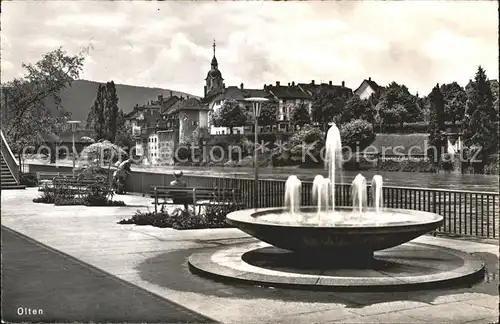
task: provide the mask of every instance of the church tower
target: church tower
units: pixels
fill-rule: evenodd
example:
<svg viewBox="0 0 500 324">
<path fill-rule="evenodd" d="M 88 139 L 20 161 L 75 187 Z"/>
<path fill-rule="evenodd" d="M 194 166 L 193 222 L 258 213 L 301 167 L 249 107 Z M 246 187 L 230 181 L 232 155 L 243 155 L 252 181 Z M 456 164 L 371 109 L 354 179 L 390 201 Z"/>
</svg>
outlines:
<svg viewBox="0 0 500 324">
<path fill-rule="evenodd" d="M 224 89 L 224 85 L 223 80 L 221 73 L 218 68 L 218 63 L 215 54 L 216 45 L 214 39 L 213 48 L 213 58 L 211 62 L 211 68 L 207 75 L 206 80 L 205 78 L 206 83 L 204 91 L 204 96 L 206 97 L 209 93 Z"/>
</svg>

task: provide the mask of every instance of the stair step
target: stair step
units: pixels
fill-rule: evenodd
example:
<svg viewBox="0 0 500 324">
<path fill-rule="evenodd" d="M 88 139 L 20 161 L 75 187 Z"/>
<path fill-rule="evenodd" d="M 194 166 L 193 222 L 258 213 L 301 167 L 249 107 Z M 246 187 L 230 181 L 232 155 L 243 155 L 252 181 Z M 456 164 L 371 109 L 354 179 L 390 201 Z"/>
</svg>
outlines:
<svg viewBox="0 0 500 324">
<path fill-rule="evenodd" d="M 21 189 L 25 189 L 27 188 L 23 185 L 8 185 L 4 186 L 2 183 L 1 190 L 10 190 Z"/>
</svg>

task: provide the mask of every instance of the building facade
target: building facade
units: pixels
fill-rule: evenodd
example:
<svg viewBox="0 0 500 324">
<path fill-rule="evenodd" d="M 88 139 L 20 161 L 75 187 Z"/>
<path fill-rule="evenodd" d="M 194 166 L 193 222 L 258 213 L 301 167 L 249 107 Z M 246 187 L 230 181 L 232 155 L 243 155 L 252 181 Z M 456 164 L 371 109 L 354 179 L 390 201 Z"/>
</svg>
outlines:
<svg viewBox="0 0 500 324">
<path fill-rule="evenodd" d="M 354 94 L 360 98 L 361 99 L 368 99 L 374 94 L 378 92 L 381 88 L 374 80 L 373 82 L 370 76 L 368 79 L 363 80 L 359 87 L 355 90 L 354 89 Z"/>
</svg>

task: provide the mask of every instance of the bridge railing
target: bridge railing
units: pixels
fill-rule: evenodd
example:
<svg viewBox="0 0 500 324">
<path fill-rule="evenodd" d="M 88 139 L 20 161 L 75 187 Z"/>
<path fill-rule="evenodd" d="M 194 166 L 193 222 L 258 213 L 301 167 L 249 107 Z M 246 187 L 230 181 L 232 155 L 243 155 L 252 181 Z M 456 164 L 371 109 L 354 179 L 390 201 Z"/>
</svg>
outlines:
<svg viewBox="0 0 500 324">
<path fill-rule="evenodd" d="M 499 219 L 498 215 L 499 203 L 499 193 L 421 188 L 384 186 L 383 191 L 383 207 L 392 208 L 410 209 L 437 213 L 444 217 L 443 225 L 436 231 L 440 232 L 489 238 L 498 238 Z M 189 186 L 216 187 L 222 188 L 226 187 L 239 188 L 245 193 L 244 202 L 249 209 L 253 206 L 254 188 L 252 179 L 227 178 L 187 175 L 184 178 Z M 259 180 L 259 207 L 279 207 L 284 206 L 285 180 Z M 350 189 L 350 184 L 336 184 L 336 206 L 352 206 L 352 201 Z M 312 196 L 312 182 L 304 182 L 302 186 L 302 205 L 313 205 Z M 368 186 L 368 205 L 372 206 L 370 186 Z"/>
</svg>

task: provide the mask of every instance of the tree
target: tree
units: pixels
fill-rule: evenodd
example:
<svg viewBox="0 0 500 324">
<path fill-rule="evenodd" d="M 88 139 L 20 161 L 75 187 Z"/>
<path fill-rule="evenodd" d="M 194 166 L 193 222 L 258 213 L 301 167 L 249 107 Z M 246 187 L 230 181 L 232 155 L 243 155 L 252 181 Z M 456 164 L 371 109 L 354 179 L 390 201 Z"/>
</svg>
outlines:
<svg viewBox="0 0 500 324">
<path fill-rule="evenodd" d="M 70 115 L 63 110 L 59 95 L 60 91 L 69 86 L 73 80 L 78 79 L 83 67 L 84 51 L 73 56 L 67 54 L 61 47 L 42 56 L 41 60 L 34 64 L 21 64 L 26 71 L 24 76 L 15 79 L 2 85 L 3 107 L 3 127 L 8 141 L 14 152 L 20 153 L 25 146 L 30 145 L 36 146 L 44 142 L 48 138 L 60 133 L 66 128 L 66 122 Z M 51 110 L 45 103 L 52 98 L 55 108 Z M 55 154 L 51 154 L 52 163 L 55 161 Z"/>
<path fill-rule="evenodd" d="M 321 90 L 315 94 L 313 100 L 311 110 L 311 116 L 313 121 L 318 123 L 322 125 L 323 129 L 325 129 L 329 122 L 335 121 L 335 119 L 339 117 L 345 106 L 346 98 L 336 96 L 333 94 L 323 90 Z"/>
<path fill-rule="evenodd" d="M 493 107 L 495 107 L 498 111 L 499 105 L 499 84 L 498 80 L 490 80 L 490 86 L 493 97 Z"/>
<path fill-rule="evenodd" d="M 260 116 L 258 120 L 259 125 L 272 125 L 276 124 L 277 120 L 277 106 L 276 102 L 263 102 L 261 105 L 261 109 Z M 247 123 L 250 121 L 252 120 L 248 120 Z"/>
<path fill-rule="evenodd" d="M 366 120 L 358 119 L 354 119 L 342 125 L 341 126 L 339 131 L 342 139 L 343 144 L 349 146 L 353 148 L 357 145 L 362 147 L 368 144 L 372 141 L 374 137 L 374 133 L 372 124 Z"/>
<path fill-rule="evenodd" d="M 494 99 L 490 84 L 487 78 L 485 70 L 479 66 L 473 82 L 471 83 L 467 93 L 467 102 L 463 125 L 463 130 L 464 144 L 470 148 L 474 147 L 481 150 L 479 156 L 482 162 L 480 165 L 485 163 L 489 154 L 497 152 L 498 142 L 498 111 L 494 104 Z"/>
<path fill-rule="evenodd" d="M 417 101 L 418 101 L 417 97 L 411 94 L 406 86 L 397 84 L 396 82 L 391 82 L 388 86 L 383 92 L 380 99 L 378 106 L 383 102 L 386 107 L 393 109 L 395 105 L 399 105 L 405 110 L 402 117 L 404 121 L 409 122 L 414 122 L 423 120 L 423 115 L 418 106 Z"/>
<path fill-rule="evenodd" d="M 111 81 L 106 83 L 106 97 L 104 114 L 105 118 L 106 132 L 106 138 L 110 141 L 114 142 L 116 138 L 117 132 L 117 121 L 118 115 L 120 110 L 118 104 L 118 97 L 116 91 L 115 85 L 113 81 Z"/>
<path fill-rule="evenodd" d="M 437 156 L 430 156 L 434 163 L 441 163 L 441 156 L 445 147 L 447 139 L 445 133 L 445 121 L 446 117 L 445 110 L 445 100 L 438 83 L 432 90 L 428 97 L 430 105 L 429 137 L 431 145 L 437 148 Z M 433 154 L 432 151 L 428 154 Z"/>
<path fill-rule="evenodd" d="M 244 109 L 236 100 L 226 100 L 219 110 L 213 113 L 212 118 L 212 124 L 216 127 L 228 127 L 230 131 L 230 134 L 232 134 L 232 128 L 246 125 L 249 119 L 249 115 Z"/>
<path fill-rule="evenodd" d="M 290 154 L 293 160 L 305 164 L 314 164 L 321 163 L 321 151 L 324 147 L 325 143 L 325 132 L 316 127 L 309 125 L 305 125 L 302 129 L 294 134 L 289 141 Z"/>
<path fill-rule="evenodd" d="M 86 128 L 92 132 L 91 135 L 96 141 L 103 139 L 105 139 L 107 134 L 106 125 L 105 111 L 106 105 L 106 88 L 104 85 L 100 84 L 97 91 L 97 95 L 93 105 L 88 115 L 87 120 Z"/>
<path fill-rule="evenodd" d="M 295 125 L 302 127 L 307 124 L 310 124 L 311 120 L 307 104 L 303 103 L 299 103 L 301 104 L 296 105 L 294 110 L 293 110 L 291 118 L 291 122 Z"/>
<path fill-rule="evenodd" d="M 125 117 L 123 112 L 120 108 L 116 120 L 116 130 L 115 141 L 114 139 L 115 144 L 121 147 L 130 150 L 134 145 L 135 147 L 135 142 L 132 135 L 132 131 L 131 126 L 127 126 L 125 123 Z"/>
<path fill-rule="evenodd" d="M 112 81 L 106 83 L 106 85 L 101 84 L 98 88 L 96 98 L 87 118 L 86 128 L 92 131 L 92 135 L 98 140 L 103 139 L 107 140 L 114 143 L 117 139 L 118 132 L 124 130 L 125 118 L 124 120 L 123 112 L 118 105 L 119 100 L 116 92 L 115 83 Z"/>
<path fill-rule="evenodd" d="M 357 119 L 362 119 L 369 122 L 373 124 L 375 117 L 374 118 L 375 113 L 374 109 L 370 101 L 365 99 L 361 99 L 357 96 L 353 96 L 347 101 L 344 109 L 341 115 L 341 123 L 346 123 L 352 120 Z"/>
<path fill-rule="evenodd" d="M 403 122 L 407 111 L 402 105 L 396 104 L 390 105 L 387 100 L 383 100 L 379 102 L 376 108 L 375 108 L 377 112 L 378 122 L 381 126 L 381 130 L 385 130 L 389 127 L 394 126 L 399 126 L 400 128 L 403 126 Z"/>
<path fill-rule="evenodd" d="M 461 121 L 464 116 L 467 99 L 467 95 L 465 90 L 456 82 L 453 82 L 449 84 L 443 84 L 440 89 L 444 99 L 445 103 L 444 112 L 445 116 L 445 120 L 455 123 Z"/>
</svg>

